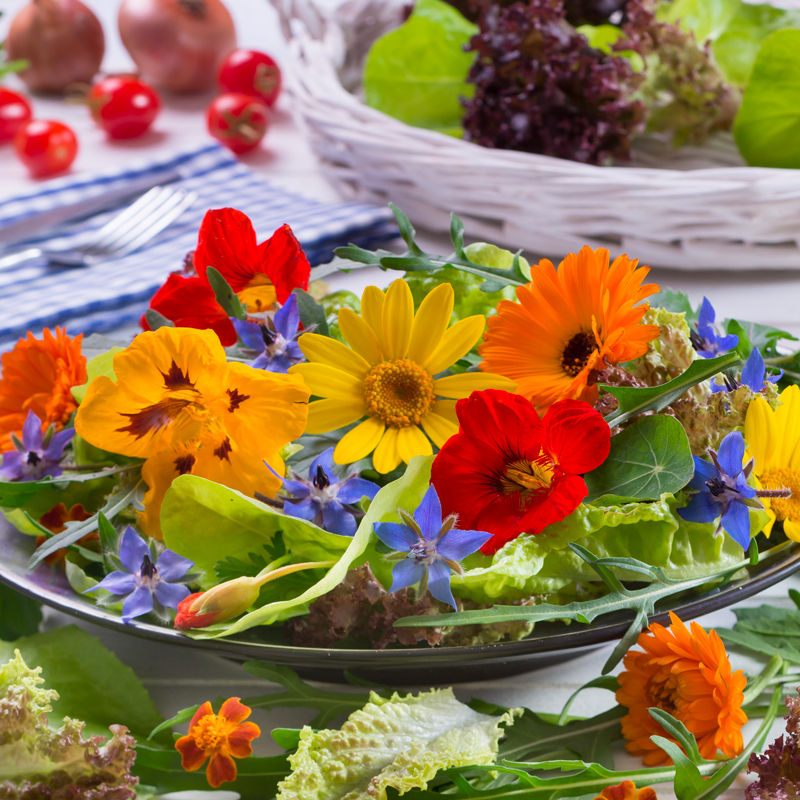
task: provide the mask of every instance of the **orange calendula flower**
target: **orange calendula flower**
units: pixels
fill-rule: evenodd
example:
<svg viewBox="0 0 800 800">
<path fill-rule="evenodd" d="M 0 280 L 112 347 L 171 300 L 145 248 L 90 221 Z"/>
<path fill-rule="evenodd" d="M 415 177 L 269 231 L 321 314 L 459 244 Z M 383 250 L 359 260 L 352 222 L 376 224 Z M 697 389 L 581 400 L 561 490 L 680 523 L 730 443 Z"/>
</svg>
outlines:
<svg viewBox="0 0 800 800">
<path fill-rule="evenodd" d="M 605 788 L 594 800 L 658 800 L 655 790 L 650 787 L 646 787 L 637 790 L 635 785 L 631 780 L 626 780 L 617 785 Z"/>
<path fill-rule="evenodd" d="M 603 248 L 594 250 L 585 245 L 578 254 L 569 254 L 556 270 L 550 260 L 544 259 L 532 267 L 530 283 L 517 289 L 518 303 L 502 300 L 498 305 L 498 314 L 487 319 L 488 329 L 479 350 L 483 371 L 506 376 L 518 384 L 517 392 L 528 398 L 541 410 L 560 399 L 579 399 L 593 403 L 599 395 L 591 380 L 592 372 L 642 356 L 647 351 L 647 343 L 659 336 L 659 326 L 639 324 L 650 305 L 641 301 L 660 290 L 656 284 L 641 284 L 650 269 L 622 255 L 609 265 L 609 251 Z"/>
<path fill-rule="evenodd" d="M 254 723 L 244 721 L 251 715 L 251 709 L 240 702 L 237 696 L 225 701 L 218 715 L 214 713 L 210 702 L 205 702 L 195 713 L 190 722 L 188 734 L 178 739 L 174 745 L 181 755 L 181 766 L 187 771 L 196 771 L 209 759 L 206 774 L 209 785 L 217 789 L 222 783 L 236 781 L 237 767 L 233 758 L 248 758 L 252 753 L 251 741 L 260 735 L 260 728 Z"/>
<path fill-rule="evenodd" d="M 79 434 L 93 445 L 116 453 L 146 459 L 141 473 L 149 488 L 144 500 L 145 510 L 140 519 L 141 528 L 149 535 L 161 539 L 160 512 L 163 499 L 174 478 L 190 472 L 252 496 L 256 491 L 273 496 L 280 487 L 284 466 L 278 452 L 302 433 L 307 420 L 309 391 L 301 378 L 254 369 L 241 363 L 229 363 L 214 331 L 163 327 L 154 332 L 141 333 L 126 350 L 115 354 L 113 366 L 117 382 L 101 375 L 92 382 L 75 418 L 75 426 Z"/>
<path fill-rule="evenodd" d="M 72 387 L 82 385 L 87 381 L 86 360 L 81 353 L 82 335 L 70 339 L 62 328 L 56 328 L 54 336 L 49 329 L 44 329 L 41 341 L 29 333 L 26 339 L 21 339 L 12 350 L 2 355 L 2 378 L 0 382 L 0 453 L 12 448 L 10 433 L 21 431 L 29 410 L 33 410 L 42 421 L 43 432 L 51 423 L 59 431 L 78 405 L 71 393 Z"/>
<path fill-rule="evenodd" d="M 655 623 L 639 636 L 637 643 L 644 652 L 631 649 L 624 658 L 625 671 L 618 676 L 619 688 L 616 694 L 616 700 L 630 711 L 622 720 L 622 731 L 628 752 L 642 756 L 646 766 L 672 763 L 665 752 L 649 739 L 653 734 L 675 741 L 648 712 L 648 708 L 662 709 L 681 721 L 696 738 L 700 754 L 707 759 L 714 759 L 720 749 L 728 759 L 739 755 L 743 749 L 742 727 L 748 720 L 741 708 L 746 679 L 741 669 L 733 673 L 724 645 L 715 630 L 707 632 L 697 623 L 691 623 L 691 633 L 675 614 L 670 611 L 671 625 L 668 629 Z"/>
</svg>

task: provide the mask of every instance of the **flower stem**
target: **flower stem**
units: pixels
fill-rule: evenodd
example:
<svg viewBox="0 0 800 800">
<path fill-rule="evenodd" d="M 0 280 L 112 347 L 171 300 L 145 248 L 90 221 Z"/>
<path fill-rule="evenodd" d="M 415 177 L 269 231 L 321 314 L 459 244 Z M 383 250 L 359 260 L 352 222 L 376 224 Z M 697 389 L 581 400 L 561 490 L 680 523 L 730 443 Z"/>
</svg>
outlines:
<svg viewBox="0 0 800 800">
<path fill-rule="evenodd" d="M 286 575 L 302 570 L 316 568 L 325 568 L 330 567 L 336 564 L 336 560 L 317 562 L 307 562 L 292 564 L 285 563 L 291 556 L 285 556 L 268 565 L 256 576 L 255 580 L 259 586 Z"/>
</svg>

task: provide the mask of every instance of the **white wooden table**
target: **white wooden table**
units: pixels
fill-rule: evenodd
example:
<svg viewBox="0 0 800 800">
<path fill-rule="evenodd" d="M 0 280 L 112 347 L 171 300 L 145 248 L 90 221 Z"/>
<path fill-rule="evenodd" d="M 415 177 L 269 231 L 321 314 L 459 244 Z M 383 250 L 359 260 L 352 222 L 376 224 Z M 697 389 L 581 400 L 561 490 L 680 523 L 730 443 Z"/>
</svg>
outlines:
<svg viewBox="0 0 800 800">
<path fill-rule="evenodd" d="M 217 657 L 153 643 L 84 625 L 138 673 L 165 717 L 181 708 L 220 696 L 259 694 L 265 682 L 254 680 L 234 664 Z M 722 316 L 733 316 L 778 326 L 800 336 L 800 273 L 778 272 L 673 271 L 654 269 L 651 278 L 659 284 L 687 292 L 696 305 L 706 294 Z M 212 95 L 187 98 L 165 98 L 165 108 L 152 131 L 137 141 L 110 144 L 94 125 L 86 108 L 35 98 L 35 116 L 63 120 L 78 133 L 81 148 L 74 171 L 95 171 L 132 157 L 145 157 L 207 141 L 203 112 Z M 513 678 L 457 686 L 457 693 L 465 699 L 473 695 L 509 706 L 526 706 L 538 711 L 558 712 L 571 692 L 598 674 L 610 651 L 610 645 L 566 664 Z M 337 195 L 318 170 L 315 160 L 293 120 L 285 97 L 279 103 L 263 147 L 243 160 L 276 184 L 320 200 L 337 201 Z M 270 52 L 280 60 L 285 51 L 274 13 L 265 0 L 226 0 L 236 22 L 240 45 Z M 133 67 L 116 33 L 116 4 L 106 0 L 84 0 L 99 16 L 106 30 L 107 52 L 104 68 L 108 73 L 129 70 Z M 8 145 L 0 148 L 0 196 L 11 196 L 34 185 Z M 288 710 L 265 719 L 255 712 L 255 720 L 262 723 L 266 733 L 254 744 L 257 755 L 279 752 L 266 731 L 273 727 L 301 725 L 311 717 L 300 711 Z M 330 284 L 359 292 L 368 282 L 386 286 L 394 276 L 376 270 L 330 280 Z M 590 689 L 575 706 L 573 713 L 591 715 L 611 705 L 611 694 Z M 788 586 L 800 587 L 800 577 L 783 583 L 748 603 L 774 602 L 786 603 Z M 0 21 L 0 41 L 4 38 L 12 17 L 25 0 L 5 0 Z M 730 611 L 721 611 L 700 620 L 705 626 L 731 626 L 735 619 Z M 446 252 L 449 244 L 439 237 L 421 235 L 423 245 Z M 728 800 L 741 799 L 746 781 L 743 777 L 723 796 Z M 47 625 L 66 625 L 73 620 L 56 613 L 48 613 Z M 617 766 L 635 766 L 636 760 L 623 755 Z M 658 788 L 661 800 L 673 800 L 671 790 Z M 6 82 L 11 89 L 18 85 L 13 77 Z"/>
</svg>

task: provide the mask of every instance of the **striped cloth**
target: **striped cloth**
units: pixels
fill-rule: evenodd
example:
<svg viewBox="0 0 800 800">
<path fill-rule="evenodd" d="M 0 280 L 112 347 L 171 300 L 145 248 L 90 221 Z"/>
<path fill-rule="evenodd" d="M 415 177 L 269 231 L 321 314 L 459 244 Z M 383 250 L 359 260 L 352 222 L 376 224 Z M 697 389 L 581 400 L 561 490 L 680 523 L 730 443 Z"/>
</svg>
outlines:
<svg viewBox="0 0 800 800">
<path fill-rule="evenodd" d="M 47 182 L 46 187 L 34 193 L 0 202 L 0 246 L 14 250 L 33 243 L 62 248 L 77 245 L 133 200 L 129 197 L 112 210 L 95 213 L 100 204 L 107 206 L 109 198 L 154 186 L 154 176 L 180 188 L 196 191 L 199 196 L 192 207 L 139 251 L 88 267 L 73 269 L 50 267 L 40 262 L 30 262 L 0 273 L 0 350 L 6 350 L 30 329 L 36 332 L 47 326 L 66 325 L 70 334 L 103 332 L 137 321 L 151 297 L 170 272 L 181 268 L 184 255 L 195 248 L 201 219 L 208 208 L 235 207 L 251 217 L 260 242 L 285 222 L 289 224 L 304 247 L 312 266 L 330 261 L 335 247 L 352 242 L 371 249 L 398 236 L 390 209 L 349 203 L 331 205 L 303 198 L 268 183 L 238 161 L 224 148 L 217 144 L 91 177 L 72 177 Z M 68 206 L 93 215 L 78 222 L 51 224 Z"/>
</svg>

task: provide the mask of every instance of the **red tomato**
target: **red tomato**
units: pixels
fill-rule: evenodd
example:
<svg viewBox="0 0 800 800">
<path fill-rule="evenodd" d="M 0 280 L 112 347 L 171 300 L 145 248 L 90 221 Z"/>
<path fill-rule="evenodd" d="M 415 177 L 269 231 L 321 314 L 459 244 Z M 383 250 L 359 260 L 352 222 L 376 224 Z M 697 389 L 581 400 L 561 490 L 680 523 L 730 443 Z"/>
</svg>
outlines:
<svg viewBox="0 0 800 800">
<path fill-rule="evenodd" d="M 94 119 L 112 139 L 127 139 L 139 136 L 148 129 L 160 111 L 161 103 L 158 93 L 149 85 L 135 78 L 128 76 L 110 76 L 93 85 L 87 94 L 86 99 Z"/>
<path fill-rule="evenodd" d="M 225 59 L 220 70 L 218 81 L 222 91 L 240 93 L 258 97 L 270 108 L 277 100 L 281 87 L 281 72 L 275 61 L 268 55 L 257 51 L 242 49 L 236 49 Z"/>
<path fill-rule="evenodd" d="M 45 177 L 66 170 L 73 162 L 77 154 L 78 144 L 74 132 L 68 127 L 60 122 L 47 120 L 31 120 L 19 129 L 15 136 L 14 143 L 17 154 L 34 177 Z"/>
<path fill-rule="evenodd" d="M 210 134 L 235 153 L 239 154 L 247 152 L 256 147 L 263 137 L 269 125 L 269 110 L 258 98 L 239 93 L 220 94 L 207 108 L 207 126 Z"/>
<path fill-rule="evenodd" d="M 15 92 L 0 87 L 0 142 L 12 141 L 19 128 L 31 119 L 32 114 L 30 106 L 25 97 Z"/>
</svg>

